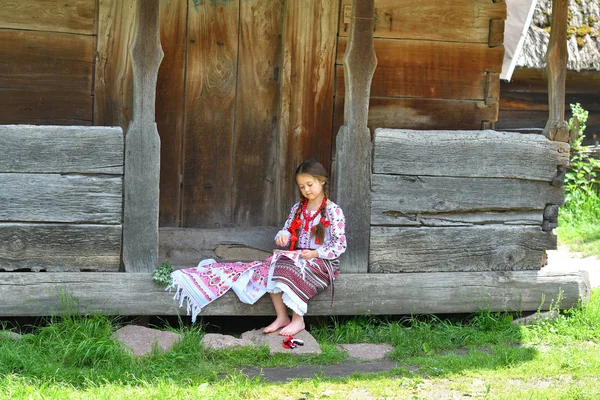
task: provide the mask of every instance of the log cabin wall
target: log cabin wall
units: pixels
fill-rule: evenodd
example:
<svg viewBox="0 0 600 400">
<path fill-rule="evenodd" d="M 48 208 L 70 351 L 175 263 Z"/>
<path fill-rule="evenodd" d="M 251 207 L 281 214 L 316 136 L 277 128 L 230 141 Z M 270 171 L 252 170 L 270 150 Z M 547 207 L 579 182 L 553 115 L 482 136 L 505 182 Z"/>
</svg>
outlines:
<svg viewBox="0 0 600 400">
<path fill-rule="evenodd" d="M 94 54 L 96 43 L 96 20 L 97 0 L 74 0 L 66 2 L 36 1 L 32 0 L 10 1 L 1 0 L 0 5 L 0 97 L 0 124 L 16 124 L 20 123 L 66 125 L 93 125 Z"/>
<path fill-rule="evenodd" d="M 497 119 L 498 112 L 499 80 L 503 57 L 503 24 L 506 17 L 506 4 L 502 1 L 482 1 L 460 0 L 445 2 L 434 0 L 376 0 L 374 42 L 378 63 L 372 82 L 369 118 L 369 126 L 372 130 L 377 127 L 416 129 L 480 129 L 490 127 Z M 335 118 L 332 132 L 337 132 L 343 121 L 344 81 L 342 61 L 348 37 L 351 0 L 342 0 L 336 68 Z"/>
<path fill-rule="evenodd" d="M 544 128 L 548 117 L 548 84 L 545 70 L 521 68 L 515 70 L 510 82 L 502 81 L 501 86 L 499 118 L 496 124 L 497 129 Z M 600 143 L 600 95 L 600 71 L 567 71 L 566 82 L 566 104 L 581 103 L 582 107 L 589 111 L 589 116 L 586 126 L 584 144 L 591 145 Z M 566 107 L 566 119 L 571 117 L 570 107 Z"/>
<path fill-rule="evenodd" d="M 280 225 L 297 196 L 293 179 L 293 168 L 306 157 L 315 157 L 328 166 L 335 136 L 343 118 L 343 69 L 341 62 L 347 41 L 350 0 L 230 0 L 203 2 L 192 0 L 160 0 L 161 44 L 165 54 L 158 76 L 156 118 L 161 140 L 160 224 L 164 227 L 222 228 Z M 126 130 L 131 119 L 132 74 L 129 47 L 136 19 L 133 0 L 79 0 L 66 4 L 28 0 L 0 7 L 0 47 L 5 63 L 0 64 L 0 85 L 3 89 L 0 123 L 65 124 L 119 126 Z M 501 29 L 506 10 L 503 2 L 464 0 L 442 3 L 432 0 L 376 0 L 375 48 L 379 62 L 373 81 L 369 126 L 418 129 L 478 129 L 491 125 L 497 118 L 498 79 L 503 53 Z"/>
</svg>

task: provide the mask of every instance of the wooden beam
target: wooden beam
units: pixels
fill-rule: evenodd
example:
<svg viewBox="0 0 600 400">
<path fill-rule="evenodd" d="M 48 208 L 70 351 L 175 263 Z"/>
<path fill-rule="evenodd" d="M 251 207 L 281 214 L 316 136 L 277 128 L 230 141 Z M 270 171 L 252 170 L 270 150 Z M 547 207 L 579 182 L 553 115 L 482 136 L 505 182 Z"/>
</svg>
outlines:
<svg viewBox="0 0 600 400">
<path fill-rule="evenodd" d="M 370 214 L 371 136 L 367 124 L 371 81 L 377 64 L 373 41 L 373 29 L 374 23 L 373 10 L 374 4 L 373 0 L 353 0 L 349 39 L 344 57 L 345 87 L 344 125 L 340 128 L 336 140 L 336 149 L 333 168 L 333 192 L 334 198 L 344 210 L 347 219 L 346 234 L 350 245 L 348 251 L 343 255 L 342 270 L 346 272 L 365 272 L 363 268 L 368 264 Z M 357 270 L 351 269 L 352 266 L 361 268 Z"/>
<path fill-rule="evenodd" d="M 566 70 L 568 58 L 567 39 L 568 7 L 568 0 L 552 0 L 552 10 L 550 38 L 546 55 L 547 70 L 548 76 L 548 87 L 549 117 L 544 130 L 544 135 L 551 140 L 563 142 L 568 142 L 569 136 L 568 125 L 564 119 L 565 109 L 565 96 Z"/>
<path fill-rule="evenodd" d="M 53 126 L 19 125 L 0 125 L 0 137 L 2 141 L 0 148 L 0 172 L 20 173 L 71 173 L 123 175 L 123 136 L 121 128 L 109 127 Z"/>
<path fill-rule="evenodd" d="M 54 224 L 23 223 L 0 223 L 0 271 L 28 270 L 37 271 L 107 271 L 118 272 L 120 264 L 122 225 Z"/>
<path fill-rule="evenodd" d="M 569 146 L 565 143 L 548 141 L 543 135 L 523 135 L 516 133 L 489 131 L 425 131 L 376 129 L 374 143 L 373 172 L 387 174 L 468 177 L 479 177 L 512 178 L 536 180 L 552 182 L 557 173 L 557 166 L 569 165 Z M 433 156 L 436 162 L 430 162 Z"/>
<path fill-rule="evenodd" d="M 548 182 L 517 179 L 489 178 L 470 178 L 423 176 L 391 175 L 373 174 L 372 179 L 372 207 L 382 213 L 391 211 L 403 213 L 484 211 L 491 210 L 544 210 L 547 203 L 556 204 L 562 203 L 564 196 L 564 189 L 550 185 Z"/>
<path fill-rule="evenodd" d="M 589 301 L 591 287 L 587 271 L 543 271 L 386 274 L 342 274 L 335 282 L 335 304 L 331 306 L 331 294 L 328 289 L 309 301 L 308 315 L 414 314 L 469 313 L 483 309 L 493 311 L 517 311 L 546 310 L 562 291 L 561 309 L 570 308 Z M 164 287 L 153 283 L 150 273 L 6 273 L 0 274 L 0 317 L 54 315 L 78 310 L 82 313 L 97 313 L 123 315 L 170 315 L 185 314 L 185 308 L 179 308 L 173 298 L 174 292 L 165 292 Z M 231 291 L 204 309 L 200 316 L 275 315 L 270 300 L 266 295 L 252 306 L 241 303 Z M 69 309 L 60 300 L 66 294 L 74 300 Z"/>
<path fill-rule="evenodd" d="M 11 173 L 0 173 L 0 221 L 27 222 L 59 222 L 82 223 L 120 224 L 122 217 L 122 177 L 97 175 L 96 176 L 82 175 Z"/>
<path fill-rule="evenodd" d="M 150 272 L 156 268 L 158 256 L 158 230 L 160 163 L 160 140 L 155 121 L 155 105 L 157 74 L 163 54 L 160 44 L 159 17 L 159 0 L 137 0 L 137 20 L 134 38 L 130 48 L 132 59 L 134 82 L 134 103 L 133 118 L 126 135 L 124 191 L 123 244 L 123 263 L 127 272 Z"/>
<path fill-rule="evenodd" d="M 434 228 L 425 227 L 372 227 L 369 271 L 378 273 L 431 272 L 496 271 L 537 270 L 543 266 L 545 260 L 544 251 L 556 248 L 556 236 L 549 232 L 542 231 L 541 226 L 533 227 L 494 225 Z"/>
<path fill-rule="evenodd" d="M 27 30 L 61 32 L 94 35 L 95 15 L 97 0 L 73 0 L 61 2 L 57 2 L 52 0 L 46 0 L 40 1 L 37 0 L 33 1 L 2 1 L 0 8 L 0 28 L 20 29 Z"/>
</svg>

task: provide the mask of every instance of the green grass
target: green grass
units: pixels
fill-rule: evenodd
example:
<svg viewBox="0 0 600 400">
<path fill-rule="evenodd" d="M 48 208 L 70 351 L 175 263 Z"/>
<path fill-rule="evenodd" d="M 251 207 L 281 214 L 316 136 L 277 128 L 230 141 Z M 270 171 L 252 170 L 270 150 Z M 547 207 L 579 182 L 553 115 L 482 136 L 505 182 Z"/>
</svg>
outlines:
<svg viewBox="0 0 600 400">
<path fill-rule="evenodd" d="M 566 203 L 561 209 L 559 213 L 559 226 L 556 231 L 560 244 L 567 246 L 570 250 L 581 253 L 584 256 L 595 256 L 600 257 L 600 196 L 591 191 L 586 194 L 584 191 L 576 191 L 571 194 Z"/>
<path fill-rule="evenodd" d="M 323 355 L 296 357 L 285 354 L 270 356 L 266 349 L 247 348 L 225 351 L 207 351 L 199 343 L 204 332 L 200 326 L 176 329 L 184 335 L 182 341 L 169 353 L 156 352 L 144 358 L 136 358 L 121 349 L 111 337 L 113 331 L 119 327 L 120 320 L 101 316 L 54 318 L 17 342 L 0 335 L 0 399 L 195 399 L 199 398 L 222 399 L 312 399 L 473 397 L 496 399 L 530 398 L 535 399 L 594 399 L 600 397 L 600 384 L 596 379 L 600 366 L 600 290 L 596 290 L 585 307 L 564 311 L 555 320 L 525 327 L 512 324 L 512 315 L 485 311 L 459 320 L 425 316 L 396 321 L 372 317 L 359 317 L 345 321 L 335 318 L 324 320 L 310 330 L 324 349 Z M 321 376 L 278 384 L 265 382 L 258 378 L 249 378 L 237 371 L 244 367 L 289 367 L 301 364 L 329 364 L 343 362 L 347 357 L 335 347 L 338 343 L 391 343 L 395 349 L 391 357 L 399 364 L 393 371 L 376 374 L 357 374 L 351 377 L 332 379 Z"/>
</svg>

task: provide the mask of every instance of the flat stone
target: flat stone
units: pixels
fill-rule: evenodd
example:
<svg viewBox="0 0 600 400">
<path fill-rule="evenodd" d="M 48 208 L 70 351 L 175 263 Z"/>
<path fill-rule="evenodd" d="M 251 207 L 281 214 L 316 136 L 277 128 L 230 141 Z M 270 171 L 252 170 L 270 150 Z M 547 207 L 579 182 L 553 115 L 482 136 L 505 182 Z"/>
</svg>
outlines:
<svg viewBox="0 0 600 400">
<path fill-rule="evenodd" d="M 181 340 L 181 335 L 173 332 L 160 330 L 134 325 L 128 325 L 114 332 L 113 336 L 136 356 L 143 356 L 151 352 L 155 346 L 162 351 L 167 351 L 171 349 L 177 341 Z"/>
<path fill-rule="evenodd" d="M 357 363 L 348 363 L 325 366 L 313 365 L 304 365 L 292 368 L 248 368 L 238 371 L 251 378 L 260 377 L 267 382 L 283 382 L 295 379 L 312 378 L 316 376 L 327 377 L 331 378 L 338 377 L 349 377 L 355 374 L 366 373 L 377 373 L 390 370 L 398 366 L 396 363 L 388 361 L 373 361 L 375 362 Z"/>
<path fill-rule="evenodd" d="M 1 331 L 0 332 L 0 337 L 4 338 L 5 337 L 16 341 L 21 339 L 22 337 L 23 336 L 15 332 L 3 330 Z"/>
<path fill-rule="evenodd" d="M 206 333 L 202 339 L 201 342 L 204 348 L 212 350 L 229 349 L 237 347 L 246 346 L 254 346 L 253 342 L 247 339 L 238 339 L 233 336 L 229 335 Z"/>
<path fill-rule="evenodd" d="M 384 359 L 386 355 L 394 350 L 393 346 L 389 344 L 376 344 L 361 343 L 357 344 L 342 344 L 337 346 L 339 350 L 347 352 L 350 357 L 365 360 L 373 360 Z"/>
<path fill-rule="evenodd" d="M 268 334 L 264 334 L 261 329 L 244 332 L 241 336 L 242 338 L 250 340 L 258 346 L 268 346 L 270 350 L 270 354 L 285 353 L 297 355 L 304 354 L 321 354 L 322 351 L 319 345 L 312 335 L 304 329 L 297 334 L 293 336 L 295 339 L 299 339 L 304 342 L 304 346 L 298 346 L 294 349 L 288 349 L 283 347 L 282 345 L 284 338 L 276 332 Z"/>
</svg>

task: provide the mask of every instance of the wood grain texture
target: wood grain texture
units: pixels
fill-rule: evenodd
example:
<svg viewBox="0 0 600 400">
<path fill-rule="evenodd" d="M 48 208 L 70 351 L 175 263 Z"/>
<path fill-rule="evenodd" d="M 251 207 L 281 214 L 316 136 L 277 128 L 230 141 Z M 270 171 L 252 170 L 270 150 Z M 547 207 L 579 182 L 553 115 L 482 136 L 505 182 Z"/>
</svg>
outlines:
<svg viewBox="0 0 600 400">
<path fill-rule="evenodd" d="M 178 228 L 161 228 L 159 232 L 159 259 L 164 260 L 169 260 L 175 265 L 196 266 L 200 260 L 211 258 L 221 261 L 223 260 L 217 250 L 221 246 L 234 246 L 270 255 L 275 247 L 274 238 L 280 227 L 251 227 L 245 228 L 237 227 L 235 228 L 207 229 Z M 266 256 L 251 259 L 245 258 L 234 259 L 230 261 L 251 261 L 267 258 Z"/>
<path fill-rule="evenodd" d="M 371 96 L 380 97 L 415 97 L 461 99 L 476 99 L 483 100 L 487 71 L 500 72 L 504 53 L 503 48 L 489 48 L 487 44 L 385 39 L 375 39 L 374 44 L 377 64 L 371 89 Z M 336 89 L 336 96 L 344 94 L 344 80 L 343 69 L 338 66 L 336 73 L 337 84 Z M 347 38 L 339 37 L 336 64 L 341 64 L 347 43 Z"/>
<path fill-rule="evenodd" d="M 240 34 L 239 63 L 236 106 L 236 124 L 233 145 L 233 179 L 232 192 L 233 222 L 238 226 L 277 225 L 282 222 L 277 209 L 279 203 L 276 180 L 278 179 L 277 160 L 279 156 L 285 157 L 289 155 L 279 155 L 277 149 L 278 131 L 279 77 L 281 60 L 283 11 L 284 1 L 258 0 L 240 3 Z"/>
<path fill-rule="evenodd" d="M 159 213 L 159 225 L 164 226 L 178 226 L 180 221 L 180 181 L 182 150 L 184 104 L 186 33 L 187 23 L 188 2 L 177 0 L 160 0 L 160 41 L 164 52 L 164 56 L 158 72 L 156 100 L 156 122 L 161 141 L 160 199 Z"/>
<path fill-rule="evenodd" d="M 369 266 L 369 272 L 441 272 L 535 270 L 540 269 L 545 261 L 544 250 L 556 249 L 556 237 L 551 233 L 542 231 L 540 227 L 500 226 L 484 226 L 430 228 L 422 227 L 372 227 Z"/>
<path fill-rule="evenodd" d="M 208 2 L 190 2 L 188 19 L 187 68 L 185 103 L 182 203 L 182 227 L 215 227 L 228 226 L 232 223 L 231 210 L 232 150 L 235 115 L 236 82 L 238 61 L 238 33 L 239 3 L 233 1 Z"/>
<path fill-rule="evenodd" d="M 369 254 L 369 229 L 371 213 L 370 187 L 371 169 L 371 136 L 367 125 L 368 119 L 371 80 L 377 64 L 372 35 L 374 23 L 373 14 L 373 1 L 353 1 L 349 39 L 344 56 L 345 91 L 344 98 L 344 124 L 340 129 L 336 137 L 336 148 L 333 167 L 333 196 L 346 214 L 346 235 L 348 242 L 352 244 L 341 258 L 343 262 L 341 270 L 345 272 L 366 272 Z M 359 266 L 358 270 L 349 269 L 353 266 Z"/>
<path fill-rule="evenodd" d="M 92 125 L 92 105 L 93 100 L 89 90 L 81 91 L 75 91 L 35 90 L 3 89 L 0 98 L 0 124 L 26 124 L 49 125 Z"/>
<path fill-rule="evenodd" d="M 504 41 L 504 37 L 505 23 L 504 19 L 491 19 L 489 29 L 490 29 L 488 43 L 489 47 L 499 47 L 503 45 Z"/>
<path fill-rule="evenodd" d="M 569 8 L 569 0 L 552 0 L 552 17 L 550 37 L 546 57 L 546 67 L 548 75 L 548 87 L 549 117 L 544 130 L 544 135 L 550 139 L 563 142 L 568 142 L 569 134 L 568 125 L 564 118 L 565 114 L 565 93 L 566 73 L 568 56 L 567 39 L 567 31 Z"/>
<path fill-rule="evenodd" d="M 296 191 L 294 176 L 295 167 L 307 158 L 313 158 L 319 161 L 329 170 L 332 140 L 331 125 L 333 111 L 335 54 L 339 0 L 290 0 L 285 3 L 283 35 L 280 100 L 279 131 L 280 138 L 278 143 L 280 182 L 278 189 L 282 202 L 279 208 L 283 218 L 289 209 L 289 199 L 294 199 Z"/>
<path fill-rule="evenodd" d="M 308 315 L 362 315 L 366 314 L 401 315 L 455 313 L 472 313 L 483 309 L 493 311 L 527 311 L 546 310 L 556 302 L 558 294 L 562 293 L 561 307 L 568 308 L 589 302 L 591 289 L 588 274 L 584 271 L 563 272 L 559 271 L 518 271 L 512 272 L 415 273 L 411 274 L 341 274 L 335 284 L 335 304 L 331 306 L 331 297 L 328 289 L 309 301 Z M 33 316 L 62 314 L 66 311 L 61 306 L 59 292 L 68 293 L 77 299 L 81 313 L 95 313 L 125 315 L 185 315 L 185 308 L 178 308 L 172 293 L 165 292 L 163 287 L 152 282 L 151 274 L 91 273 L 20 273 L 0 274 L 0 316 Z M 228 293 L 205 308 L 199 316 L 273 315 L 272 303 L 266 295 L 252 306 L 241 303 L 233 293 Z M 15 296 L 15 287 L 19 287 L 19 296 Z"/>
<path fill-rule="evenodd" d="M 564 197 L 564 188 L 554 187 L 547 182 L 518 179 L 488 178 L 472 178 L 420 176 L 392 175 L 372 174 L 372 201 L 373 213 L 396 212 L 404 213 L 439 212 L 458 212 L 519 209 L 526 210 L 543 210 L 547 204 L 562 204 Z"/>
<path fill-rule="evenodd" d="M 0 270 L 9 271 L 28 269 L 35 271 L 43 270 L 50 271 L 78 271 L 82 270 L 101 271 L 118 271 L 120 264 L 121 242 L 121 225 L 48 224 L 0 223 Z"/>
<path fill-rule="evenodd" d="M 378 129 L 375 134 L 373 172 L 389 174 L 470 177 L 484 177 L 513 178 L 552 181 L 557 172 L 557 166 L 568 165 L 569 145 L 557 142 L 552 142 L 540 135 L 523 135 L 516 133 L 489 131 L 421 131 Z M 435 153 L 436 162 L 432 163 L 429 158 Z"/>
<path fill-rule="evenodd" d="M 436 0 L 376 0 L 375 5 L 375 27 L 373 37 L 382 37 L 479 43 L 488 43 L 490 34 L 489 24 L 491 19 L 506 19 L 506 6 L 504 2 L 462 0 L 443 2 Z M 347 36 L 349 31 L 349 24 L 344 24 L 342 16 L 340 19 L 339 36 Z M 353 0 L 343 0 L 340 13 L 343 13 L 344 6 L 351 4 Z"/>
<path fill-rule="evenodd" d="M 90 36 L 48 32 L 22 31 L 0 29 L 0 57 L 3 61 L 0 65 L 0 88 L 4 88 L 28 90 L 50 90 L 68 93 L 75 91 L 87 91 L 91 94 L 93 80 L 92 76 L 94 59 L 94 38 Z M 35 99 L 32 95 L 32 104 Z"/>
<path fill-rule="evenodd" d="M 24 0 L 18 1 L 4 0 L 0 6 L 0 28 L 7 28 L 28 30 L 62 32 L 92 35 L 95 33 L 94 26 L 95 26 L 96 4 L 96 0 L 74 0 L 66 2 L 58 2 L 51 0 Z"/>
<path fill-rule="evenodd" d="M 0 173 L 0 221 L 37 222 L 103 223 L 108 224 L 120 224 L 122 217 L 122 177 L 114 177 L 79 175 Z"/>
<path fill-rule="evenodd" d="M 132 106 L 133 80 L 129 47 L 132 39 L 135 22 L 135 0 L 102 0 L 99 2 L 95 78 L 94 109 L 94 125 L 111 126 L 119 126 L 126 132 L 132 117 Z"/>
<path fill-rule="evenodd" d="M 123 154 L 124 148 L 122 130 L 119 128 L 101 127 L 12 125 L 0 125 L 0 139 L 3 143 L 0 147 L 0 172 L 45 173 L 80 173 L 89 174 L 93 173 L 119 175 L 123 175 Z"/>
<path fill-rule="evenodd" d="M 497 212 L 489 211 L 450 213 L 437 213 L 433 212 L 415 213 L 406 213 L 388 210 L 377 209 L 373 203 L 372 210 L 371 225 L 396 226 L 423 226 L 432 227 L 455 226 L 468 226 L 493 224 L 543 226 L 543 211 L 511 211 Z"/>
<path fill-rule="evenodd" d="M 125 153 L 123 217 L 123 263 L 126 272 L 152 272 L 157 268 L 158 250 L 159 186 L 160 178 L 160 140 L 155 121 L 155 105 L 157 74 L 163 54 L 160 44 L 159 15 L 159 0 L 137 0 L 136 13 L 137 17 L 134 38 L 131 45 L 131 51 L 134 82 L 133 104 L 134 106 L 133 119 L 128 128 L 125 140 L 126 149 Z"/>
<path fill-rule="evenodd" d="M 417 129 L 427 130 L 446 129 L 456 130 L 463 129 L 481 129 L 482 121 L 491 121 L 497 114 L 497 106 L 489 107 L 482 101 L 415 98 L 397 98 L 371 97 L 369 107 L 369 116 L 368 125 L 372 133 L 376 128 Z M 336 132 L 343 123 L 343 114 L 344 102 L 342 97 L 336 95 L 335 102 L 334 127 L 332 131 Z"/>
</svg>

